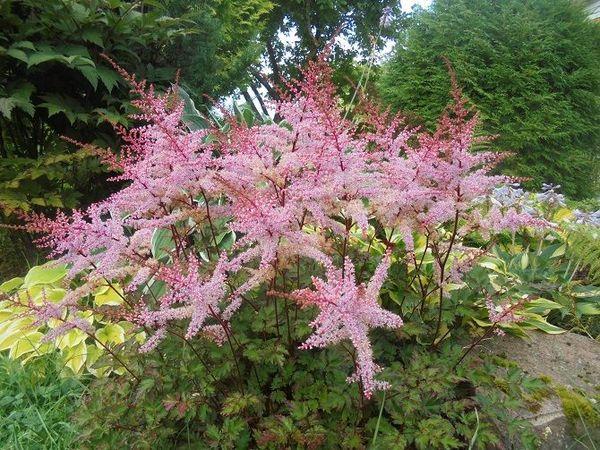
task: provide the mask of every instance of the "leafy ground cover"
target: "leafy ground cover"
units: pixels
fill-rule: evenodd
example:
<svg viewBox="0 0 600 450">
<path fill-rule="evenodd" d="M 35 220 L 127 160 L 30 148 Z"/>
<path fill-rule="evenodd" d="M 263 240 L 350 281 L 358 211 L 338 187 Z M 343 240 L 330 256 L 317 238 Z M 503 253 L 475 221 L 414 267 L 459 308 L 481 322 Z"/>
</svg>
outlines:
<svg viewBox="0 0 600 450">
<path fill-rule="evenodd" d="M 8 450 L 43 449 L 70 449 L 75 447 L 80 432 L 72 419 L 85 390 L 84 381 L 73 377 L 61 377 L 61 368 L 55 358 L 49 356 L 38 359 L 25 366 L 5 355 L 0 355 L 0 436 L 1 448 Z"/>
</svg>

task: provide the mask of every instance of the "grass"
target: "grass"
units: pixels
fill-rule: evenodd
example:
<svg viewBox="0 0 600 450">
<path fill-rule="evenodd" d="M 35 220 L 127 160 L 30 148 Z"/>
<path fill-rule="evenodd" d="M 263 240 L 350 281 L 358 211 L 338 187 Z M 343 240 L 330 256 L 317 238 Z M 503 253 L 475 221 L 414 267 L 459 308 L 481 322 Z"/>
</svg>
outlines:
<svg viewBox="0 0 600 450">
<path fill-rule="evenodd" d="M 17 361 L 11 360 L 4 355 L 0 355 L 0 449 L 5 450 L 69 449 L 75 448 L 78 431 L 71 422 L 71 418 L 86 388 L 79 379 L 60 376 L 61 368 L 51 355 L 31 362 L 24 367 Z"/>
</svg>

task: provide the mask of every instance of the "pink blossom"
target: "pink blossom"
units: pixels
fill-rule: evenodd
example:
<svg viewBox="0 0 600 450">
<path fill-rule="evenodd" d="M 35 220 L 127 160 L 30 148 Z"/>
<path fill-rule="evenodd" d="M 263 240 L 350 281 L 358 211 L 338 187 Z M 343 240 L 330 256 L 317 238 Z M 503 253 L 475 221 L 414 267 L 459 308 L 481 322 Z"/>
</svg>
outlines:
<svg viewBox="0 0 600 450">
<path fill-rule="evenodd" d="M 386 383 L 375 380 L 374 375 L 381 369 L 373 360 L 373 352 L 368 336 L 369 329 L 376 327 L 397 328 L 403 325 L 402 319 L 395 314 L 381 308 L 378 302 L 379 291 L 386 277 L 390 262 L 387 254 L 376 270 L 369 284 L 356 284 L 354 266 L 348 257 L 345 262 L 343 271 L 330 264 L 327 265 L 327 281 L 313 277 L 314 290 L 305 289 L 296 291 L 291 295 L 305 305 L 316 305 L 320 312 L 311 325 L 316 331 L 300 346 L 306 349 L 334 345 L 346 339 L 350 340 L 356 350 L 356 371 L 348 381 L 359 381 L 367 399 L 371 396 L 374 390 L 387 388 Z"/>
</svg>

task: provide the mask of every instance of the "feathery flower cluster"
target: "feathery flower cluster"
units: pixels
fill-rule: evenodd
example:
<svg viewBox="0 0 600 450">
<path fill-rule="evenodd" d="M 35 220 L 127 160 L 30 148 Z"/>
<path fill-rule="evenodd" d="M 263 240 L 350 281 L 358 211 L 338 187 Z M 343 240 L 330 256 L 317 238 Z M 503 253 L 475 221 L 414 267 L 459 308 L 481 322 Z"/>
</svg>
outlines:
<svg viewBox="0 0 600 450">
<path fill-rule="evenodd" d="M 486 300 L 486 307 L 488 311 L 489 319 L 493 326 L 495 326 L 494 331 L 497 335 L 502 336 L 506 333 L 496 326 L 500 325 L 505 325 L 522 321 L 525 318 L 516 314 L 522 307 L 526 298 L 522 299 L 515 303 L 505 303 L 497 306 L 489 295 Z"/>
<path fill-rule="evenodd" d="M 323 347 L 348 339 L 357 350 L 356 373 L 349 379 L 360 381 L 366 395 L 386 386 L 374 379 L 378 370 L 368 336 L 371 327 L 400 328 L 402 319 L 378 305 L 377 296 L 386 277 L 390 259 L 386 255 L 368 286 L 355 279 L 353 263 L 344 254 L 339 268 L 333 251 L 355 226 L 366 232 L 370 220 L 401 230 L 408 251 L 412 251 L 412 231 L 431 233 L 450 222 L 454 226 L 453 240 L 478 227 L 489 231 L 538 224 L 527 212 L 514 210 L 511 205 L 482 210 L 475 201 L 511 179 L 487 173 L 502 157 L 489 151 L 470 152 L 482 139 L 473 136 L 479 118 L 467 108 L 454 79 L 454 106 L 443 115 L 434 134 L 403 128 L 401 118 L 378 112 L 374 105 L 363 105 L 364 117 L 360 127 L 345 117 L 331 81 L 331 69 L 322 58 L 305 69 L 301 80 L 288 84 L 289 95 L 276 105 L 282 123 L 248 126 L 229 116 L 227 133 L 215 125 L 205 130 L 189 131 L 182 121 L 183 106 L 173 90 L 158 96 L 151 87 L 122 72 L 138 96 L 136 120 L 146 123 L 131 130 L 119 130 L 125 144 L 118 156 L 104 152 L 103 161 L 119 174 L 113 178 L 127 185 L 104 201 L 69 216 L 60 213 L 54 220 L 36 214 L 29 217 L 28 230 L 45 233 L 39 242 L 70 267 L 70 276 L 82 279 L 85 285 L 69 293 L 57 308 L 78 309 L 77 299 L 107 282 L 117 283 L 138 300 L 125 302 L 123 316 L 155 331 L 141 349 L 148 352 L 162 341 L 172 321 L 188 320 L 187 337 L 208 336 L 220 341 L 229 336 L 229 320 L 244 301 L 244 294 L 275 279 L 283 268 L 300 259 L 316 261 L 326 269 L 327 280 L 313 278 L 314 289 L 302 289 L 289 296 L 304 305 L 314 305 L 320 310 L 313 324 L 315 331 L 302 348 Z M 165 293 L 157 299 L 150 285 L 165 284 Z M 236 243 L 224 246 L 223 236 L 235 233 Z M 450 254 L 453 245 L 441 243 L 438 248 Z M 167 232 L 169 239 L 157 239 Z"/>
<path fill-rule="evenodd" d="M 380 289 L 386 277 L 390 262 L 387 254 L 378 267 L 368 285 L 356 284 L 354 266 L 348 257 L 344 263 L 344 271 L 330 264 L 327 265 L 327 281 L 313 277 L 314 291 L 309 289 L 297 290 L 291 294 L 304 305 L 316 305 L 320 312 L 311 325 L 315 328 L 314 333 L 302 344 L 301 348 L 325 347 L 348 339 L 356 349 L 357 371 L 348 380 L 360 381 L 366 398 L 370 398 L 374 390 L 386 388 L 387 383 L 375 381 L 374 376 L 381 369 L 373 360 L 373 354 L 368 335 L 369 328 L 379 327 L 396 328 L 402 326 L 402 318 L 380 307 L 377 300 Z"/>
</svg>

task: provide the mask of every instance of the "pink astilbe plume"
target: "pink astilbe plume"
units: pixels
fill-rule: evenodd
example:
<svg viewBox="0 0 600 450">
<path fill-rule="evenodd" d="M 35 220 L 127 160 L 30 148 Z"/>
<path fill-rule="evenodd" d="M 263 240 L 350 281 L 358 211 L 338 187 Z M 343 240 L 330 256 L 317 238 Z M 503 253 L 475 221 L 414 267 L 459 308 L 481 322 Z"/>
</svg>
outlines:
<svg viewBox="0 0 600 450">
<path fill-rule="evenodd" d="M 402 326 L 402 319 L 397 315 L 382 308 L 378 302 L 379 291 L 386 277 L 389 266 L 389 255 L 386 256 L 376 270 L 369 284 L 356 284 L 354 266 L 348 257 L 345 262 L 343 271 L 330 264 L 326 267 L 327 281 L 313 277 L 314 290 L 306 289 L 294 291 L 291 295 L 304 305 L 315 305 L 319 310 L 319 314 L 311 324 L 315 332 L 302 344 L 301 348 L 325 347 L 349 339 L 356 350 L 356 372 L 348 380 L 361 382 L 365 397 L 370 398 L 374 390 L 387 388 L 387 383 L 375 380 L 375 374 L 382 369 L 373 361 L 373 353 L 368 334 L 369 330 L 376 327 L 395 328 Z"/>
<path fill-rule="evenodd" d="M 474 135 L 479 117 L 467 108 L 454 79 L 454 105 L 445 112 L 434 133 L 404 128 L 402 118 L 379 112 L 375 105 L 361 104 L 360 124 L 345 117 L 331 79 L 332 73 L 323 56 L 308 66 L 301 78 L 290 83 L 282 101 L 274 105 L 283 122 L 249 125 L 225 114 L 226 131 L 215 124 L 206 130 L 192 131 L 182 122 L 183 106 L 174 88 L 163 94 L 121 71 L 131 86 L 139 113 L 133 117 L 140 125 L 130 130 L 117 129 L 124 143 L 118 155 L 108 152 L 97 152 L 124 187 L 105 200 L 70 215 L 59 213 L 53 220 L 43 215 L 29 215 L 25 229 L 44 234 L 37 243 L 50 249 L 59 262 L 69 265 L 69 279 L 81 280 L 83 285 L 70 290 L 56 308 L 85 309 L 90 302 L 77 302 L 107 283 L 118 283 L 127 297 L 113 314 L 155 331 L 140 350 L 148 351 L 160 344 L 173 322 L 186 324 L 185 339 L 205 336 L 221 344 L 229 335 L 230 319 L 245 302 L 246 293 L 280 279 L 291 264 L 326 267 L 327 279 L 313 278 L 314 289 L 300 289 L 287 297 L 319 309 L 314 334 L 305 341 L 303 348 L 322 347 L 348 339 L 356 349 L 356 373 L 349 379 L 359 381 L 367 397 L 385 384 L 374 379 L 378 371 L 368 334 L 373 327 L 397 328 L 403 324 L 400 317 L 380 307 L 377 298 L 392 257 L 386 255 L 368 284 L 357 284 L 346 246 L 352 228 L 367 233 L 370 221 L 401 231 L 408 253 L 413 252 L 412 233 L 418 231 L 435 240 L 438 259 L 447 263 L 454 243 L 473 231 L 491 232 L 525 226 L 543 226 L 524 211 L 494 207 L 486 209 L 478 199 L 487 196 L 495 186 L 511 179 L 488 173 L 501 158 L 498 154 L 472 149 L 483 141 Z M 449 274 L 438 267 L 440 286 L 450 280 L 456 282 L 474 261 L 476 255 Z M 155 249 L 156 235 L 168 234 L 167 248 Z M 167 289 L 156 299 L 149 284 L 161 282 Z M 222 237 L 234 233 L 235 242 L 224 247 Z M 444 240 L 448 229 L 453 230 L 450 244 Z M 343 246 L 340 259 L 333 256 Z M 343 268 L 336 267 L 334 261 L 342 261 Z"/>
</svg>

